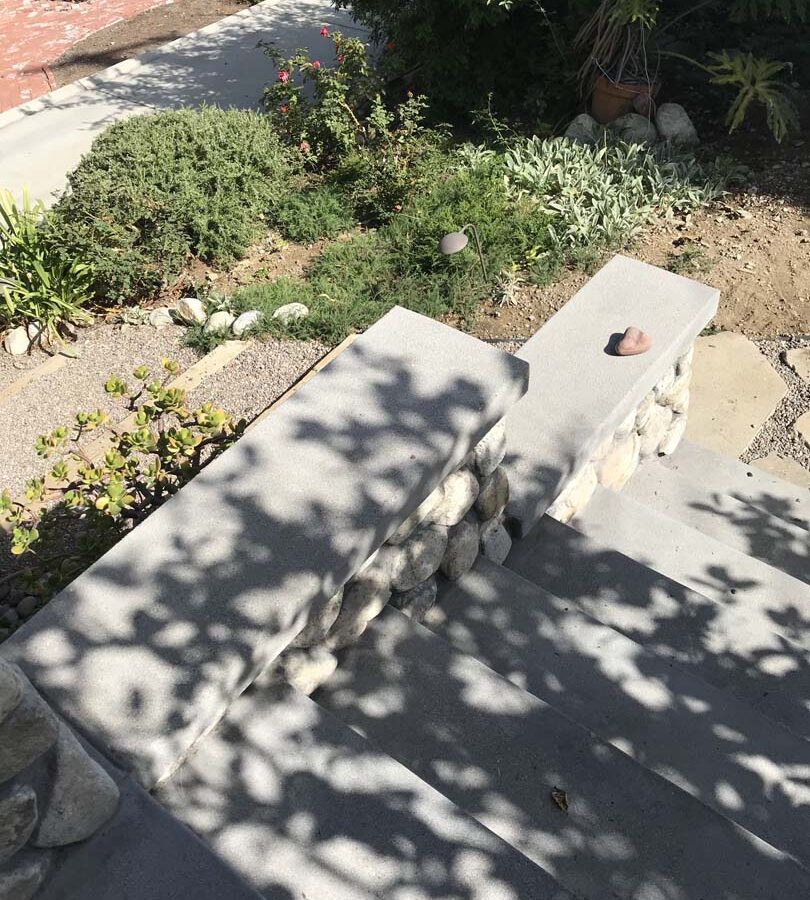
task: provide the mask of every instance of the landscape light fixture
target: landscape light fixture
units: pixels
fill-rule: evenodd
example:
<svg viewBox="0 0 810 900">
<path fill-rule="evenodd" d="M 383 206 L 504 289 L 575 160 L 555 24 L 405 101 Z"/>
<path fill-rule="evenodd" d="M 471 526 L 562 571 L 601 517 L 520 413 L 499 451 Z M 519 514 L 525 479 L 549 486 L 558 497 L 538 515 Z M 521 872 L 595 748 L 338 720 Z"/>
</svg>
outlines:
<svg viewBox="0 0 810 900">
<path fill-rule="evenodd" d="M 466 233 L 469 229 L 473 235 L 484 279 L 486 282 L 488 278 L 485 264 L 480 240 L 477 229 L 474 224 L 468 222 L 461 230 L 449 233 L 444 236 L 439 243 L 439 252 L 448 256 L 458 253 L 465 249 L 468 244 L 469 240 Z"/>
</svg>

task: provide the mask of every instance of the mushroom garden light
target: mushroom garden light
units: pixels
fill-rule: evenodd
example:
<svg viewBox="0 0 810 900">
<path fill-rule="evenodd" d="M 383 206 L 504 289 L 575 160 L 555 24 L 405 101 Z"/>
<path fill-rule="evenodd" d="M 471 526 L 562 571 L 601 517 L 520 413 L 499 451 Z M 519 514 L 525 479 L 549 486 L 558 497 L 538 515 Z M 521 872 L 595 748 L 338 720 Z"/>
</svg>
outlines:
<svg viewBox="0 0 810 900">
<path fill-rule="evenodd" d="M 485 283 L 488 279 L 487 272 L 485 264 L 480 239 L 477 230 L 473 223 L 469 223 L 460 230 L 446 234 L 441 240 L 438 247 L 440 253 L 447 256 L 453 255 L 460 252 L 466 248 L 469 242 L 469 239 L 466 232 L 471 230 L 474 240 Z"/>
</svg>

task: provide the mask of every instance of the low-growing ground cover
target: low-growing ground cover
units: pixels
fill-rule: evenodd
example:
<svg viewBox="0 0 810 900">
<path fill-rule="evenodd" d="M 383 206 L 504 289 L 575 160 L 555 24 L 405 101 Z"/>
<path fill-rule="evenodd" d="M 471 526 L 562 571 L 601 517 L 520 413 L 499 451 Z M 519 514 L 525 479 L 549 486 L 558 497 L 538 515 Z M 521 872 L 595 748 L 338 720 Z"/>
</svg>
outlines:
<svg viewBox="0 0 810 900">
<path fill-rule="evenodd" d="M 327 242 L 300 278 L 280 277 L 207 297 L 209 311 L 260 312 L 251 330 L 334 341 L 367 326 L 394 304 L 471 325 L 483 301 L 495 297 L 508 304 L 516 278 L 548 284 L 565 264 L 586 264 L 608 249 L 624 246 L 652 218 L 696 208 L 722 193 L 727 175 L 714 162 L 699 164 L 689 151 L 624 143 L 609 134 L 593 145 L 522 135 L 489 121 L 494 140 L 461 143 L 448 126 L 428 124 L 428 101 L 410 93 L 389 101 L 359 39 L 332 34 L 337 62 L 329 68 L 303 50 L 286 59 L 268 45 L 278 76 L 265 92 L 263 113 L 212 108 L 162 112 L 117 123 L 100 136 L 69 179 L 69 188 L 36 232 L 68 262 L 79 266 L 92 285 L 89 306 L 104 309 L 153 303 L 176 295 L 198 262 L 225 272 L 271 230 L 296 243 Z M 471 224 L 480 236 L 483 261 L 471 249 L 447 258 L 437 251 L 441 237 Z M 188 337 L 199 349 L 208 349 L 228 334 L 198 323 Z M 284 324 L 272 314 L 291 301 L 305 304 L 309 314 Z M 194 293 L 209 294 L 206 285 L 197 285 Z M 35 305 L 26 314 L 40 320 Z M 89 299 L 76 295 L 77 308 Z"/>
</svg>

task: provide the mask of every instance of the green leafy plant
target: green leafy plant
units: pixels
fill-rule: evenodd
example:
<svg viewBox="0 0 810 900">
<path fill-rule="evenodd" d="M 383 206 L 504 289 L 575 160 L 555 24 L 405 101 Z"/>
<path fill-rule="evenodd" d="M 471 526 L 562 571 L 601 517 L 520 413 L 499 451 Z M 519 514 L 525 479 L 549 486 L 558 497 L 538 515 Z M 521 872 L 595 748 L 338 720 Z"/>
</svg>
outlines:
<svg viewBox="0 0 810 900">
<path fill-rule="evenodd" d="M 297 146 L 305 159 L 321 161 L 334 160 L 355 149 L 363 134 L 362 117 L 371 103 L 381 93 L 381 82 L 367 59 L 366 47 L 361 40 L 322 28 L 321 37 L 331 39 L 333 47 L 324 48 L 326 53 L 335 55 L 335 66 L 327 66 L 303 48 L 287 59 L 271 41 L 260 44 L 277 69 L 276 80 L 265 89 L 263 99 L 264 108 L 275 127 L 289 142 Z"/>
<path fill-rule="evenodd" d="M 719 171 L 705 171 L 691 156 L 678 156 L 665 149 L 648 149 L 642 146 L 618 143 L 592 147 L 557 139 L 543 140 L 535 137 L 524 141 L 505 153 L 505 178 L 510 191 L 520 197 L 530 198 L 548 219 L 548 232 L 554 249 L 565 251 L 584 246 L 614 247 L 627 243 L 651 216 L 693 209 L 722 195 L 726 180 Z"/>
<path fill-rule="evenodd" d="M 797 110 L 785 93 L 784 82 L 774 76 L 789 68 L 788 64 L 747 54 L 731 54 L 724 52 L 710 55 L 715 62 L 706 68 L 714 84 L 734 86 L 738 92 L 726 115 L 726 123 L 733 132 L 743 123 L 752 104 L 757 103 L 764 107 L 768 126 L 777 141 L 781 142 L 791 131 L 798 129 L 799 123 Z"/>
<path fill-rule="evenodd" d="M 93 266 L 95 299 L 110 304 L 127 304 L 153 297 L 174 282 L 188 261 L 196 257 L 214 265 L 229 265 L 267 228 L 270 210 L 287 194 L 291 180 L 299 174 L 303 162 L 283 145 L 271 121 L 264 115 L 243 110 L 211 108 L 159 112 L 115 123 L 95 140 L 92 148 L 69 178 L 69 189 L 55 207 L 53 225 L 68 253 L 83 253 Z"/>
<path fill-rule="evenodd" d="M 101 410 L 77 413 L 72 427 L 61 426 L 38 438 L 34 446 L 39 457 L 55 460 L 48 474 L 28 481 L 23 499 L 12 499 L 8 491 L 0 493 L 0 514 L 11 528 L 10 553 L 20 561 L 10 577 L 23 583 L 27 592 L 46 600 L 80 573 L 119 539 L 189 481 L 209 461 L 237 439 L 246 425 L 209 403 L 190 409 L 185 392 L 166 383 L 178 370 L 177 363 L 164 359 L 162 377 L 154 377 L 144 365 L 134 370 L 132 387 L 120 377 L 111 376 L 104 386 L 107 393 L 119 399 L 132 417 L 131 428 L 110 434 L 106 449 L 94 456 L 87 455 L 85 437 L 106 425 L 109 416 Z"/>
<path fill-rule="evenodd" d="M 60 326 L 66 323 L 83 321 L 88 318 L 82 307 L 90 298 L 92 271 L 87 263 L 63 253 L 56 242 L 50 217 L 41 203 L 31 204 L 28 194 L 24 192 L 22 206 L 16 203 L 9 192 L 0 191 L 0 330 L 22 324 L 36 323 L 41 332 L 51 337 L 58 337 Z"/>
</svg>

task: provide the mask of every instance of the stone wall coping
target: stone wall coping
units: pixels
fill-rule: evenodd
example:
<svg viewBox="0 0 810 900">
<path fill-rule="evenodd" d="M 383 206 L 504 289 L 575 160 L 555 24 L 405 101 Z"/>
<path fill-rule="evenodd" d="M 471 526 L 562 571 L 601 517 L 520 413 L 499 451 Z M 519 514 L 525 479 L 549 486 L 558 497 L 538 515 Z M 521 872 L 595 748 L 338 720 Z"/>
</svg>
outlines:
<svg viewBox="0 0 810 900">
<path fill-rule="evenodd" d="M 596 447 L 612 433 L 688 347 L 715 314 L 719 297 L 718 289 L 618 254 L 613 258 L 515 354 L 530 364 L 530 390 L 507 416 L 508 452 L 505 464 L 510 476 L 511 499 L 508 511 L 524 532 L 547 511 L 566 481 L 590 459 Z M 653 338 L 651 350 L 637 356 L 619 357 L 606 352 L 611 335 L 622 333 L 629 326 L 639 327 Z"/>
<path fill-rule="evenodd" d="M 382 544 L 527 390 L 527 363 L 440 323 L 395 307 L 317 375 L 93 565 L 0 647 L 0 656 L 18 663 L 49 702 L 98 748 L 149 788 L 172 773 L 198 739 L 215 725 L 233 699 L 275 658 L 304 625 L 311 604 L 331 596 Z"/>
</svg>

